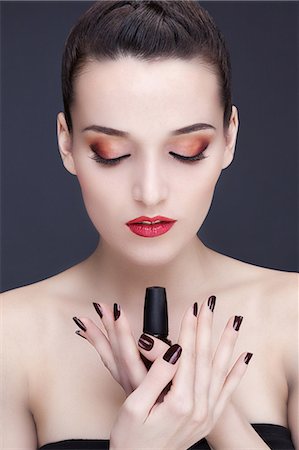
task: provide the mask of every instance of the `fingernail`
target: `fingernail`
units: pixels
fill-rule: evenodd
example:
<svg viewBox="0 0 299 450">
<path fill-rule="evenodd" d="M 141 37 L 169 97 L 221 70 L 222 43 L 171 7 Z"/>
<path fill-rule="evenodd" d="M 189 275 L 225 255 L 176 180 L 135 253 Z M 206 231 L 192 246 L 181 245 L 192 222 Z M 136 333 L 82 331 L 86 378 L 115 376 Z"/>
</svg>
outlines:
<svg viewBox="0 0 299 450">
<path fill-rule="evenodd" d="M 215 307 L 216 300 L 216 296 L 214 295 L 213 295 L 209 297 L 208 301 L 208 305 L 211 311 L 213 312 Z"/>
<path fill-rule="evenodd" d="M 99 304 L 95 302 L 93 302 L 93 305 L 96 311 L 100 317 L 101 319 L 103 316 L 103 314 L 102 309 L 100 305 L 101 304 Z"/>
<path fill-rule="evenodd" d="M 248 352 L 245 357 L 244 360 L 245 364 L 248 364 L 251 359 L 253 355 L 253 354 Z"/>
<path fill-rule="evenodd" d="M 84 331 L 88 331 L 87 330 L 86 326 L 82 323 L 82 321 L 76 317 L 73 317 L 74 322 Z"/>
<path fill-rule="evenodd" d="M 243 320 L 243 316 L 235 316 L 233 324 L 233 328 L 237 331 L 239 331 L 239 329 Z"/>
<path fill-rule="evenodd" d="M 120 305 L 116 303 L 114 303 L 114 316 L 115 322 L 120 316 Z"/>
<path fill-rule="evenodd" d="M 172 364 L 175 364 L 181 355 L 182 351 L 182 347 L 180 345 L 176 344 L 174 344 L 167 350 L 163 357 L 164 360 Z"/>
<path fill-rule="evenodd" d="M 198 304 L 196 301 L 193 306 L 193 313 L 195 317 L 197 317 L 198 309 Z"/>
<path fill-rule="evenodd" d="M 81 335 L 79 330 L 78 330 L 74 332 L 76 333 L 76 334 L 87 340 L 83 335 Z"/>
<path fill-rule="evenodd" d="M 150 337 L 144 334 L 142 334 L 139 339 L 138 344 L 140 347 L 148 351 L 152 349 L 154 344 L 154 340 Z"/>
</svg>

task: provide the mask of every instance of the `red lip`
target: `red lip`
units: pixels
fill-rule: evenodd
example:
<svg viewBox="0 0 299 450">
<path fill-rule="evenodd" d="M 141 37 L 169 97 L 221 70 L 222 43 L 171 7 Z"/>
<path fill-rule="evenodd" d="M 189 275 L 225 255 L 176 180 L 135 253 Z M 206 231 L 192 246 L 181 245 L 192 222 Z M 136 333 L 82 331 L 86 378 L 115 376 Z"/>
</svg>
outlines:
<svg viewBox="0 0 299 450">
<path fill-rule="evenodd" d="M 143 221 L 149 221 L 153 222 L 157 220 L 159 220 L 163 222 L 174 222 L 177 220 L 172 219 L 162 216 L 156 216 L 152 218 L 145 216 L 141 216 L 139 217 L 128 222 L 127 221 L 127 225 L 137 223 L 139 223 Z"/>
<path fill-rule="evenodd" d="M 134 234 L 147 238 L 152 238 L 157 237 L 166 233 L 171 229 L 175 222 L 173 221 L 171 222 L 159 222 L 155 224 L 144 224 L 132 223 L 127 225 Z"/>
</svg>

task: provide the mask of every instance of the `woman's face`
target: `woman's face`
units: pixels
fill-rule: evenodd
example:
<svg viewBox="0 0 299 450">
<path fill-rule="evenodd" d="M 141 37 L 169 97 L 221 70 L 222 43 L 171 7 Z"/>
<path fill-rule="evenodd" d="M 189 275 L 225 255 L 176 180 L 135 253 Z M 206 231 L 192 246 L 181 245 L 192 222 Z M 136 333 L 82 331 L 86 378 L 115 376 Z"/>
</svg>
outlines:
<svg viewBox="0 0 299 450">
<path fill-rule="evenodd" d="M 169 261 L 179 254 L 194 239 L 206 216 L 210 207 L 216 183 L 223 168 L 227 167 L 232 160 L 238 124 L 235 107 L 228 134 L 223 133 L 223 110 L 221 106 L 216 76 L 208 67 L 197 61 L 170 60 L 147 62 L 131 57 L 126 57 L 116 61 L 92 62 L 87 64 L 75 82 L 74 89 L 75 99 L 72 109 L 73 132 L 72 139 L 68 134 L 62 112 L 58 117 L 58 134 L 61 154 L 66 168 L 72 173 L 77 175 L 88 214 L 106 246 L 139 264 L 155 265 Z M 165 216 L 176 221 L 169 231 L 156 237 L 146 237 L 134 234 L 125 223 L 141 216 Z M 100 158 L 110 159 L 124 157 L 114 164 L 104 164 Z M 196 128 L 174 132 L 195 124 Z M 184 160 L 180 157 L 190 158 L 199 155 L 197 160 Z M 123 131 L 113 133 L 106 128 Z"/>
</svg>

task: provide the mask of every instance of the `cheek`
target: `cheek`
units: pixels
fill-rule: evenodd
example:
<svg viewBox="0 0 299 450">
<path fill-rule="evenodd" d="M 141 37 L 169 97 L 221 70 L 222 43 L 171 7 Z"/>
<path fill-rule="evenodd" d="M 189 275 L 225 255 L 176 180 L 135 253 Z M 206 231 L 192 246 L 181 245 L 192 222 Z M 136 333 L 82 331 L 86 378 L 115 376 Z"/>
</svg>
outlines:
<svg viewBox="0 0 299 450">
<path fill-rule="evenodd" d="M 177 195 L 181 202 L 192 205 L 196 204 L 200 207 L 207 202 L 210 202 L 212 199 L 216 184 L 221 173 L 221 167 L 219 162 L 214 160 L 213 161 L 211 157 L 209 161 L 204 160 L 202 165 L 196 170 L 192 171 L 186 179 L 178 187 Z"/>
<path fill-rule="evenodd" d="M 201 211 L 207 214 L 211 204 L 213 198 L 216 185 L 221 173 L 221 167 L 220 163 L 213 165 L 210 171 L 206 171 L 204 174 L 203 172 L 201 182 L 199 186 L 199 197 L 201 202 L 200 205 Z"/>
<path fill-rule="evenodd" d="M 211 206 L 217 182 L 221 173 L 220 165 L 216 164 L 209 164 L 209 168 L 207 165 L 202 170 L 198 170 L 194 176 L 190 177 L 189 183 L 186 183 L 183 188 L 176 194 L 179 198 L 179 203 L 182 207 L 184 219 L 191 235 L 196 234 L 204 221 L 208 213 Z"/>
<path fill-rule="evenodd" d="M 97 167 L 89 167 L 88 170 L 77 170 L 77 176 L 80 186 L 85 207 L 91 221 L 99 232 L 105 232 L 105 229 L 109 230 L 118 213 L 121 215 L 122 213 L 121 205 L 123 205 L 123 200 L 121 196 L 122 192 L 120 188 L 122 184 L 121 180 L 113 181 L 113 177 L 109 176 L 109 168 L 106 174 L 100 174 Z"/>
</svg>

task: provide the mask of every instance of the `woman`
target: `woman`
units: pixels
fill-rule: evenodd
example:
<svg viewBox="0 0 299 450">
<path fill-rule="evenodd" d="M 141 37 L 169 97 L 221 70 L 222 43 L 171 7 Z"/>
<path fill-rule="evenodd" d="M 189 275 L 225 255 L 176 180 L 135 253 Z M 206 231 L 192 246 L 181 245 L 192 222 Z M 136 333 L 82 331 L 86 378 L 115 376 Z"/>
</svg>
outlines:
<svg viewBox="0 0 299 450">
<path fill-rule="evenodd" d="M 231 104 L 229 56 L 222 37 L 209 15 L 195 2 L 150 2 L 106 1 L 96 3 L 82 17 L 69 36 L 63 57 L 62 79 L 64 111 L 56 117 L 59 147 L 64 167 L 78 178 L 88 214 L 101 237 L 95 252 L 84 261 L 55 276 L 34 284 L 1 294 L 4 321 L 3 410 L 2 448 L 43 449 L 63 448 L 158 449 L 183 449 L 192 448 L 236 449 L 299 448 L 299 439 L 296 433 L 298 378 L 294 344 L 296 337 L 296 294 L 297 274 L 261 268 L 227 257 L 208 248 L 196 236 L 207 214 L 220 173 L 233 161 L 238 129 L 238 110 Z M 167 288 L 171 345 L 148 335 L 140 336 L 145 288 L 154 284 Z M 171 380 L 173 385 L 161 402 L 156 399 Z M 72 316 L 78 326 L 85 341 L 74 336 Z M 154 363 L 148 372 L 139 352 Z M 279 329 L 288 330 L 283 335 L 276 333 Z M 152 224 L 160 220 L 169 224 Z"/>
</svg>

